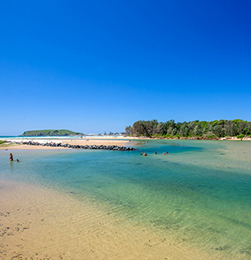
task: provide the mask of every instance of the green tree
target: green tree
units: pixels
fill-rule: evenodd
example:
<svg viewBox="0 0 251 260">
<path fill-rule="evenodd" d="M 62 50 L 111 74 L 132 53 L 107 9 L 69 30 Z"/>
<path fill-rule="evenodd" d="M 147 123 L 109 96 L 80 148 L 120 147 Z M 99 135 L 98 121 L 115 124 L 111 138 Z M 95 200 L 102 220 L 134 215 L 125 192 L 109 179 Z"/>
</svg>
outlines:
<svg viewBox="0 0 251 260">
<path fill-rule="evenodd" d="M 216 125 L 215 127 L 214 125 L 213 132 L 216 136 L 220 137 L 224 136 L 223 129 L 221 125 Z"/>
<path fill-rule="evenodd" d="M 132 128 L 130 125 L 126 127 L 125 130 L 126 134 L 128 135 L 133 133 Z"/>
</svg>

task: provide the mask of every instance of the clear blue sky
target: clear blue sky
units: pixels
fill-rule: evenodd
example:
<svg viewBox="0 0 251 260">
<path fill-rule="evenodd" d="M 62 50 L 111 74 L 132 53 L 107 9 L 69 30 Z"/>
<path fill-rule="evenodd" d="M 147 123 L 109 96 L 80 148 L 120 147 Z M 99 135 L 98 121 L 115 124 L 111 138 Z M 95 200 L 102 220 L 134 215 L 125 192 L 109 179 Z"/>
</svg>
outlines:
<svg viewBox="0 0 251 260">
<path fill-rule="evenodd" d="M 89 133 L 99 133 L 121 131 L 127 126 L 138 120 L 147 120 L 156 119 L 163 122 L 172 119 L 178 122 L 197 120 L 233 119 L 237 118 L 251 121 L 251 0 L 213 0 L 139 1 L 135 0 L 117 1 L 63 1 L 45 0 L 27 1 L 0 1 L 0 88 L 1 92 L 0 109 L 0 135 L 18 135 L 27 130 L 40 129 L 67 129 Z"/>
</svg>

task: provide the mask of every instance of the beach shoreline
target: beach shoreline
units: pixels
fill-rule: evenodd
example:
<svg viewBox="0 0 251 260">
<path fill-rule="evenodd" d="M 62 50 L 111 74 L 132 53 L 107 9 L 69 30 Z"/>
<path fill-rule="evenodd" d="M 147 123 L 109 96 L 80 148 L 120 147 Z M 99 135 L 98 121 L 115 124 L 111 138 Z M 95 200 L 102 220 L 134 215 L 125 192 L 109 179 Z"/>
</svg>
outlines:
<svg viewBox="0 0 251 260">
<path fill-rule="evenodd" d="M 148 137 L 144 136 L 136 137 L 123 137 L 119 138 L 111 137 L 106 137 L 101 136 L 101 137 L 76 138 L 67 138 L 65 137 L 61 138 L 59 137 L 55 138 L 51 137 L 45 138 L 36 137 L 32 138 L 23 138 L 19 137 L 13 138 L 1 138 L 6 142 L 0 145 L 0 150 L 48 150 L 65 149 L 69 149 L 68 147 L 58 146 L 53 146 L 31 145 L 23 144 L 29 142 L 37 142 L 41 144 L 46 143 L 52 143 L 56 144 L 61 143 L 62 145 L 67 144 L 72 145 L 86 146 L 84 145 L 93 146 L 124 146 L 122 147 L 129 146 L 133 146 L 137 143 L 130 141 L 139 141 L 160 140 L 180 140 L 217 141 L 251 141 L 251 138 L 245 137 L 241 139 L 236 137 L 224 137 L 211 139 L 207 139 L 198 137 L 171 137 L 167 138 L 157 137 Z"/>
<path fill-rule="evenodd" d="M 199 137 L 170 137 L 166 138 L 160 137 L 154 137 L 138 136 L 140 137 L 126 136 L 117 137 L 111 136 L 90 136 L 82 138 L 78 137 L 71 137 L 73 138 L 65 137 L 36 137 L 38 136 L 31 137 L 27 137 L 17 136 L 19 137 L 7 138 L 0 138 L 6 143 L 0 144 L 0 150 L 33 150 L 64 149 L 68 149 L 67 147 L 57 146 L 58 147 L 48 146 L 38 146 L 23 144 L 29 142 L 37 142 L 41 144 L 46 143 L 61 143 L 62 145 L 66 144 L 75 145 L 86 146 L 84 145 L 92 146 L 94 145 L 99 146 L 101 145 L 106 146 L 110 145 L 121 146 L 132 146 L 136 144 L 130 141 L 136 141 L 136 140 L 140 141 L 159 140 L 189 140 L 220 141 L 251 141 L 251 138 L 247 137 L 242 138 L 232 137 L 227 137 L 215 138 L 211 139 Z"/>
<path fill-rule="evenodd" d="M 56 147 L 50 146 L 37 146 L 24 144 L 24 143 L 31 142 L 37 142 L 40 144 L 50 143 L 54 143 L 56 144 L 61 143 L 62 145 L 66 144 L 73 145 L 85 146 L 86 145 L 90 146 L 94 145 L 98 146 L 102 145 L 106 146 L 110 145 L 123 146 L 132 146 L 132 144 L 128 139 L 124 140 L 116 139 L 98 139 L 100 140 L 90 138 L 76 139 L 44 139 L 32 138 L 20 139 L 14 138 L 8 139 L 6 139 L 4 144 L 0 145 L 0 150 L 7 150 L 5 149 L 12 150 L 26 150 L 37 149 L 41 150 L 42 149 L 68 149 L 67 147 L 57 146 Z"/>
</svg>

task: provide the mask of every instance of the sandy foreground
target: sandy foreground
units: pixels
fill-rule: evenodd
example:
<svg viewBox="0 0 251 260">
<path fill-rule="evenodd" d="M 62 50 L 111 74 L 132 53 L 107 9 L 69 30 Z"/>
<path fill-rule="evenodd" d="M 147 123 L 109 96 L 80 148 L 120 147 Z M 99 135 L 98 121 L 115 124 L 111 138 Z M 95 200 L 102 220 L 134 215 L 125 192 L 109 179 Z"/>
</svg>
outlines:
<svg viewBox="0 0 251 260">
<path fill-rule="evenodd" d="M 110 260 L 115 259 L 121 260 L 140 259 L 144 260 L 173 259 L 181 260 L 190 259 L 215 259 L 197 250 L 186 247 L 178 241 L 172 242 L 163 236 L 154 234 L 148 231 L 143 228 L 114 216 L 112 213 L 103 212 L 89 203 L 81 202 L 70 196 L 64 195 L 48 189 L 25 184 L 0 180 L 0 258 L 5 260 L 14 259 L 67 259 L 82 260 L 103 259 Z"/>
<path fill-rule="evenodd" d="M 61 142 L 62 144 L 81 145 L 108 145 L 127 146 L 131 146 L 129 141 L 127 140 L 119 140 L 113 139 L 105 140 L 101 139 L 97 140 L 91 139 L 72 139 L 54 140 L 50 139 L 42 140 L 32 139 L 28 139 L 31 141 L 39 142 L 43 143 L 48 142 L 54 142 L 56 143 Z M 5 145 L 0 145 L 0 150 L 4 150 L 6 149 L 11 150 L 11 149 L 15 150 L 19 149 L 70 149 L 68 148 L 60 147 L 40 146 L 29 145 L 17 144 L 3 144 Z"/>
</svg>

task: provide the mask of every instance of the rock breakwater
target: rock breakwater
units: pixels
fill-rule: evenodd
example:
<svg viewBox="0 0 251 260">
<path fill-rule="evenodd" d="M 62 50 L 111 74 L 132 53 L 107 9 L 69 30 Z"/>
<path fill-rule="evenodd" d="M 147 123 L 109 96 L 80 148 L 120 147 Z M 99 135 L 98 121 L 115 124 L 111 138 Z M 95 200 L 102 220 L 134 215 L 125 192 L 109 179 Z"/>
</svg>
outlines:
<svg viewBox="0 0 251 260">
<path fill-rule="evenodd" d="M 121 146 L 115 145 L 79 145 L 63 144 L 59 142 L 49 142 L 43 143 L 31 141 L 26 141 L 28 142 L 11 142 L 14 144 L 18 144 L 34 146 L 54 147 L 62 148 L 81 149 L 85 149 L 100 150 L 104 150 L 123 151 L 135 151 L 136 149 L 132 147 Z"/>
</svg>

